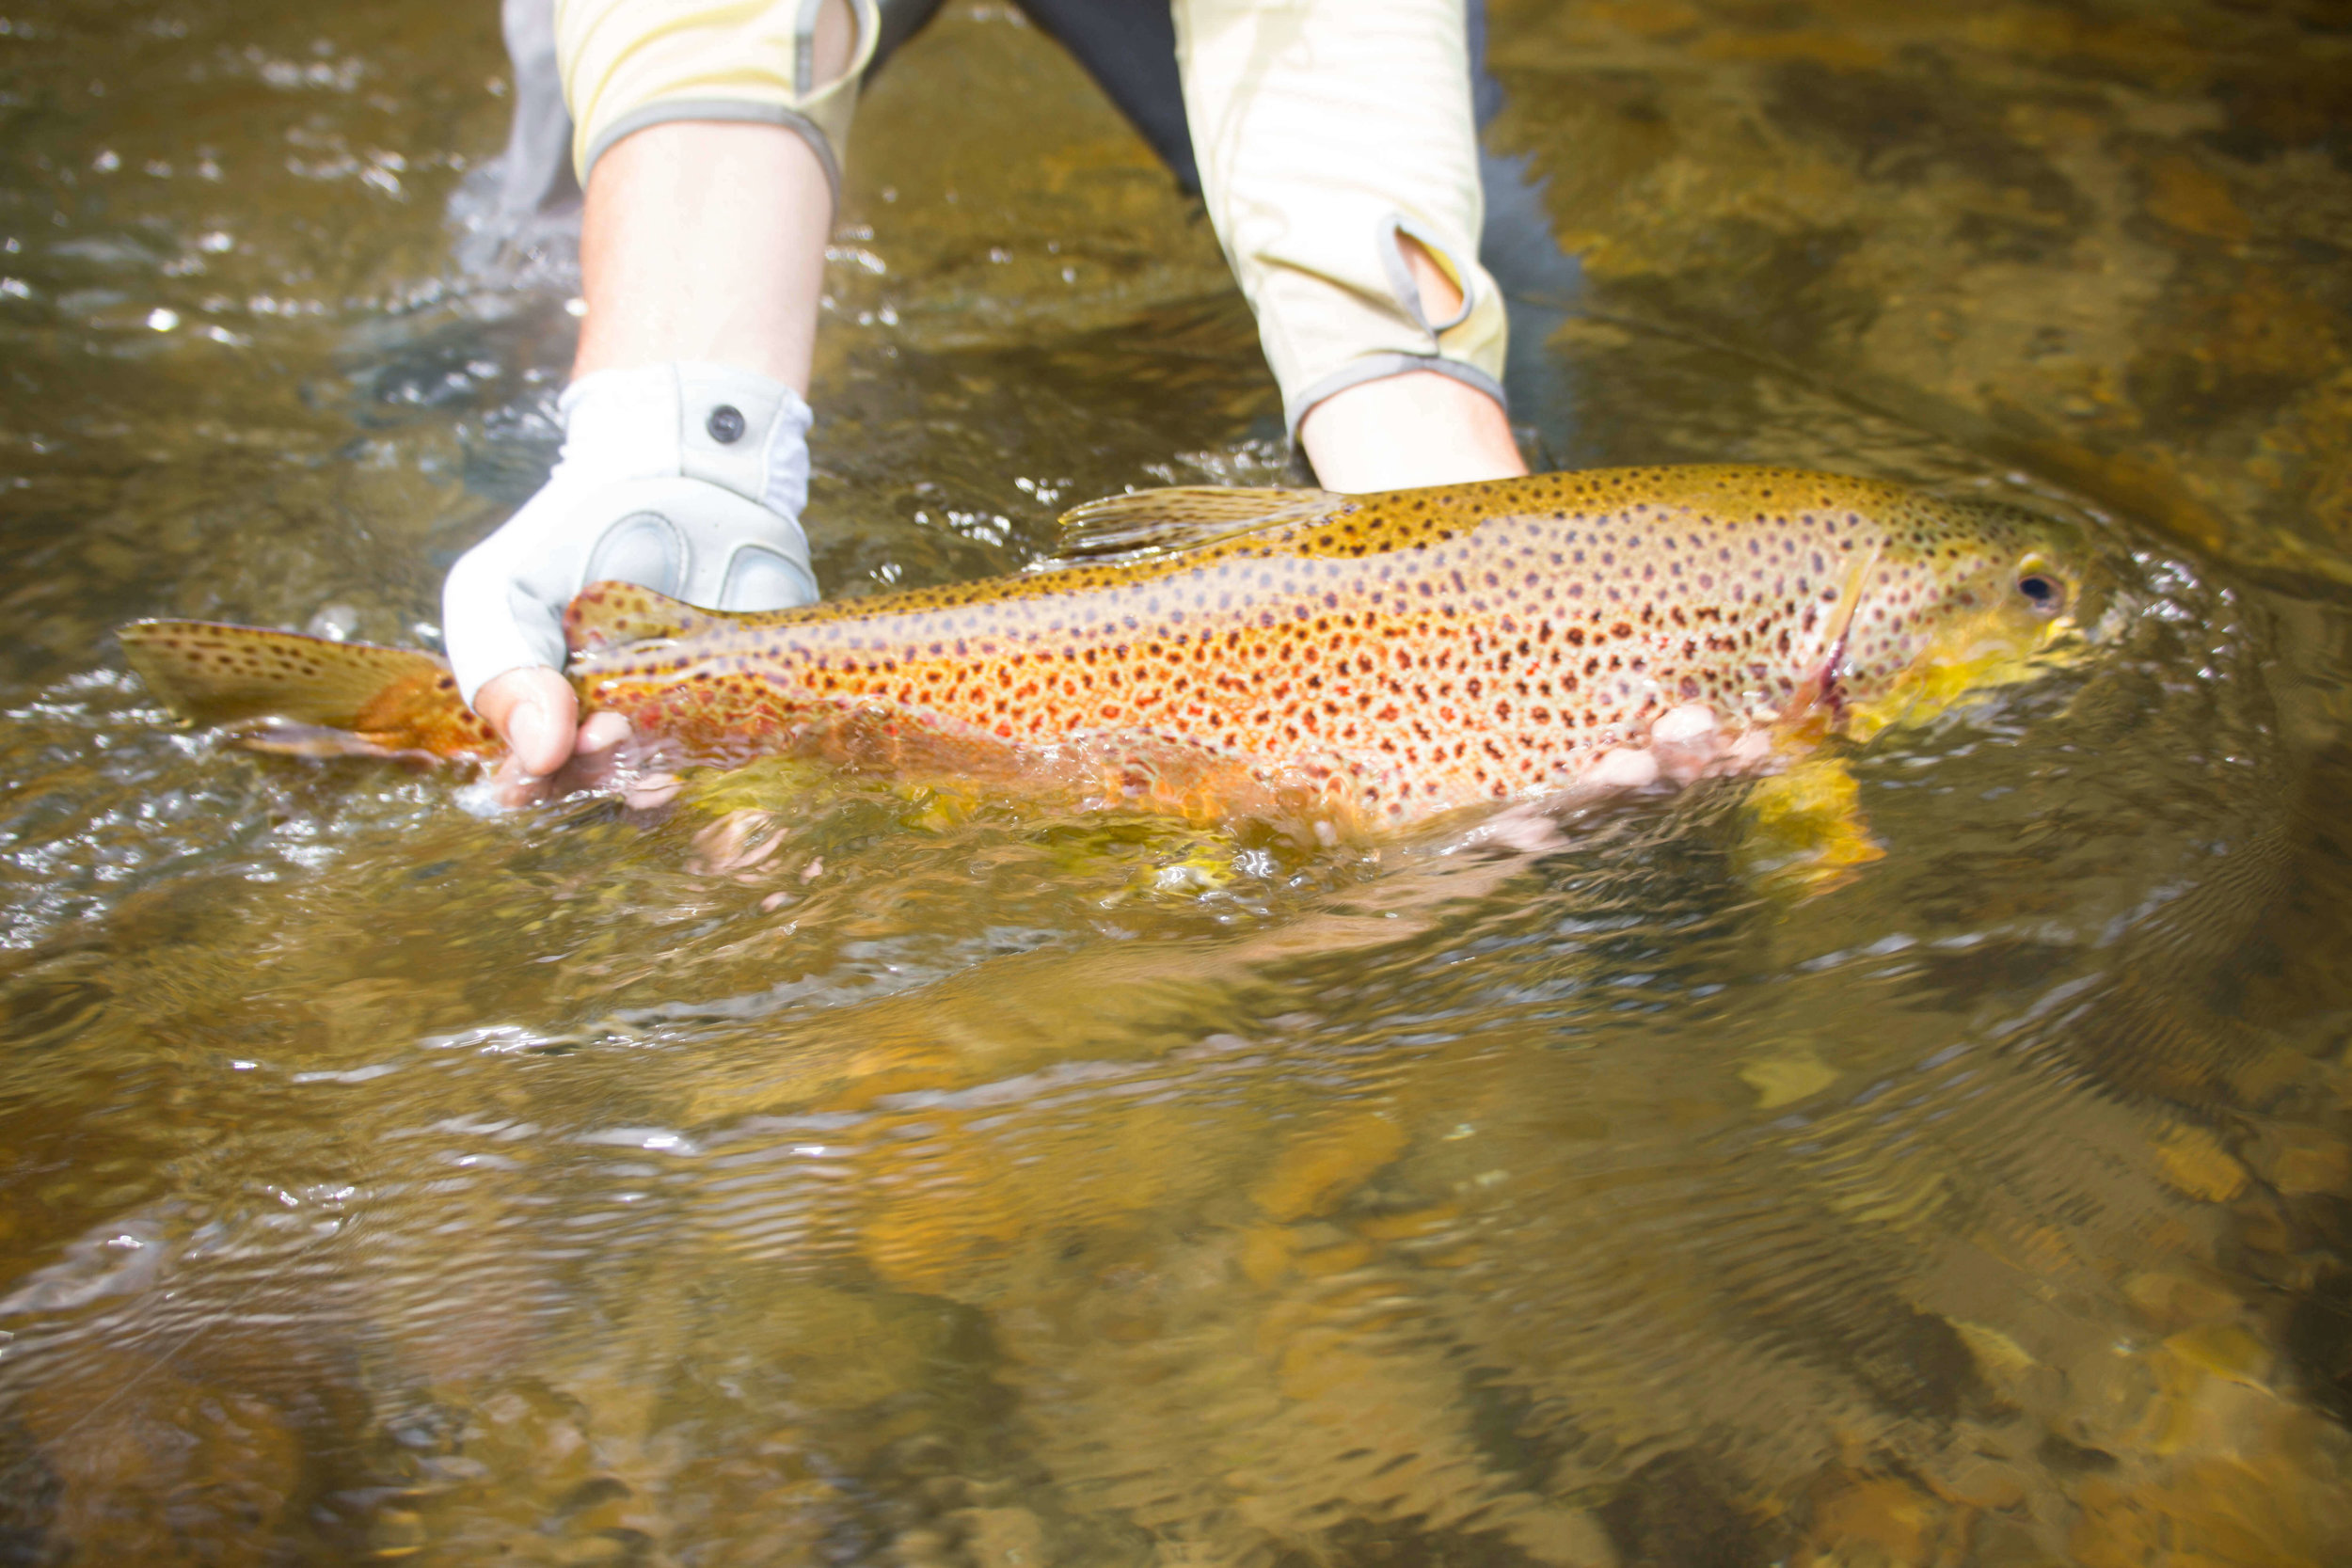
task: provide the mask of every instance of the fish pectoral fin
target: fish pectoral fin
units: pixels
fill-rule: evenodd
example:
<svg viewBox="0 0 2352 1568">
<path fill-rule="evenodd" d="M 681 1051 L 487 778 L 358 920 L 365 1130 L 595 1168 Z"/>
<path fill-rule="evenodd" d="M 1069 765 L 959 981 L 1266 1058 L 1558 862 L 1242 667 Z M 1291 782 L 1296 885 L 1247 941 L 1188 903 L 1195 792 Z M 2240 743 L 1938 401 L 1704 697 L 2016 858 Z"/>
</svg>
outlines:
<svg viewBox="0 0 2352 1568">
<path fill-rule="evenodd" d="M 1819 669 L 1799 686 L 1781 715 L 1781 725 L 1789 729 L 1818 719 L 1825 720 L 1824 728 L 1834 727 L 1842 715 L 1841 678 L 1851 626 L 1864 593 L 1876 571 L 1881 552 L 1874 546 L 1850 565 L 1846 581 L 1821 634 L 1822 657 Z"/>
<path fill-rule="evenodd" d="M 1858 783 L 1845 764 L 1832 757 L 1801 760 L 1785 771 L 1760 780 L 1752 787 L 1745 803 L 1746 832 L 1740 858 L 1747 870 L 1770 890 L 1801 897 L 1826 892 L 1851 879 L 1857 868 L 1886 853 L 1871 835 L 1860 806 Z"/>
<path fill-rule="evenodd" d="M 635 584 L 614 580 L 600 580 L 584 586 L 565 609 L 564 624 L 567 647 L 575 654 L 618 644 L 678 637 L 735 619 L 725 612 L 704 610 Z"/>
<path fill-rule="evenodd" d="M 1104 558 L 1186 550 L 1270 528 L 1314 520 L 1351 504 L 1351 498 L 1320 489 L 1187 486 L 1153 489 L 1102 499 L 1073 509 L 1059 518 L 1060 537 L 1053 553 L 1041 564 L 1049 567 L 1098 562 Z"/>
</svg>

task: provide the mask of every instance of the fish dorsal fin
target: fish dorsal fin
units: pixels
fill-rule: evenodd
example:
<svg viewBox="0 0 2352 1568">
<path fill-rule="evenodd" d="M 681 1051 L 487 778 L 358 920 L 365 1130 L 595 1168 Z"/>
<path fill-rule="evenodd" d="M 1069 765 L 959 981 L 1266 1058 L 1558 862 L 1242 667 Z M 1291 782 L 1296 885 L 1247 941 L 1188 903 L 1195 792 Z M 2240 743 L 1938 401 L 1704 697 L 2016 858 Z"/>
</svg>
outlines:
<svg viewBox="0 0 2352 1568">
<path fill-rule="evenodd" d="M 566 642 L 574 654 L 627 643 L 675 639 L 732 619 L 724 613 L 704 610 L 635 584 L 613 580 L 602 580 L 586 585 L 572 600 L 565 613 Z"/>
<path fill-rule="evenodd" d="M 1315 520 L 1351 503 L 1351 498 L 1321 489 L 1186 486 L 1146 490 L 1093 500 L 1066 513 L 1060 519 L 1061 535 L 1046 567 L 1100 562 L 1104 559 L 1182 551 L 1283 525 Z"/>
</svg>

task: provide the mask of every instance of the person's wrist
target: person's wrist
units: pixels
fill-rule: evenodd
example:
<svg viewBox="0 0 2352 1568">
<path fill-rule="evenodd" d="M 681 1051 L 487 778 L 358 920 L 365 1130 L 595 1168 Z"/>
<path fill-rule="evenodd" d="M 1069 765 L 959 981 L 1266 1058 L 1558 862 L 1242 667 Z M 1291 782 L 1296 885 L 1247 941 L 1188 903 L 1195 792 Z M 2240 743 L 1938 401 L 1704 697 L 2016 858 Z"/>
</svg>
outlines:
<svg viewBox="0 0 2352 1568">
<path fill-rule="evenodd" d="M 592 372 L 574 380 L 558 401 L 566 436 L 553 475 L 605 484 L 636 478 L 690 477 L 716 483 L 794 519 L 805 505 L 807 475 L 806 436 L 814 416 L 801 396 L 782 381 L 737 366 L 691 360 L 670 360 Z"/>
<path fill-rule="evenodd" d="M 1351 385 L 1316 403 L 1300 420 L 1299 439 L 1322 486 L 1342 493 L 1360 493 L 1517 477 L 1528 471 L 1502 404 L 1486 392 L 1463 381 L 1434 371 L 1416 371 Z"/>
</svg>

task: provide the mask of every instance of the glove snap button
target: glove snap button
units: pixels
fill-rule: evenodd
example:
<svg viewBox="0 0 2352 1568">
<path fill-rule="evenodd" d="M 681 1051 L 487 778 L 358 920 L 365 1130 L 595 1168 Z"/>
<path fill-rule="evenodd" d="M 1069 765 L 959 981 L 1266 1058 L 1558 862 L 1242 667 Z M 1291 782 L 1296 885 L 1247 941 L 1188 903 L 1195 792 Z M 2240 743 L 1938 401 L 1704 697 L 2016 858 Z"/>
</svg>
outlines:
<svg viewBox="0 0 2352 1568">
<path fill-rule="evenodd" d="M 722 444 L 732 444 L 740 438 L 746 431 L 746 420 L 740 411 L 732 405 L 721 404 L 712 410 L 707 421 L 707 431 L 713 439 Z"/>
</svg>

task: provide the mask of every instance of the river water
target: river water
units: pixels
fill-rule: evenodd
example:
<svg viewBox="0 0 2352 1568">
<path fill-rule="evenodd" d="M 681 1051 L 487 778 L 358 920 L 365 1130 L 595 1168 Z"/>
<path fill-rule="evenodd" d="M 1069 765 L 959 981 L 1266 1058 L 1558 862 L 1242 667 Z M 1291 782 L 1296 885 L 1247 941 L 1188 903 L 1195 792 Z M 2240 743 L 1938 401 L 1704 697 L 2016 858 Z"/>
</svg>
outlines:
<svg viewBox="0 0 2352 1568">
<path fill-rule="evenodd" d="M 2134 621 L 2105 657 L 1851 754 L 1878 859 L 1836 879 L 1776 876 L 1732 784 L 1599 814 L 1549 854 L 1456 870 L 1408 844 L 1305 851 L 1254 831 L 1057 816 L 1014 802 L 774 768 L 695 783 L 666 816 L 594 799 L 485 818 L 451 775 L 252 755 L 167 725 L 108 635 L 138 615 L 199 615 L 430 643 L 440 572 L 545 472 L 578 282 L 559 232 L 501 249 L 479 228 L 510 88 L 487 0 L 326 8 L 257 0 L 11 0 L 0 24 L 0 1563 L 1817 1564 L 2321 1564 L 2352 1560 L 2352 20 L 2339 3 L 1495 2 L 1491 149 L 1536 190 L 1516 240 L 1515 413 L 1549 465 L 1761 459 L 2002 494 L 2087 523 L 2134 577 Z M 958 6 L 891 64 L 863 108 L 817 371 L 816 563 L 831 595 L 1018 569 L 1069 503 L 1134 483 L 1278 481 L 1279 407 L 1206 225 L 1073 67 L 1005 8 Z M 710 825 L 740 804 L 771 814 L 764 855 L 716 853 Z"/>
</svg>

